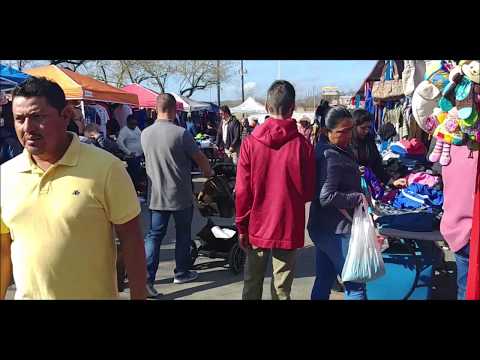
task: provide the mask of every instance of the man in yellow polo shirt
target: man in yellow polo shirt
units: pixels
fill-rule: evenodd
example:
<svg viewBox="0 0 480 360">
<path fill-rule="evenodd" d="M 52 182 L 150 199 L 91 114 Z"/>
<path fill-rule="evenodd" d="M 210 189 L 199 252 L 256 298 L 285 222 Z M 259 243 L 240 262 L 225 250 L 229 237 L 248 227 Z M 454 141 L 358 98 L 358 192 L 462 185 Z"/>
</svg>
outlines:
<svg viewBox="0 0 480 360">
<path fill-rule="evenodd" d="M 66 131 L 71 115 L 71 110 L 67 105 L 64 92 L 59 85 L 44 78 L 31 78 L 13 91 L 13 113 L 17 135 L 24 148 L 23 153 L 2 165 L 0 169 L 0 214 L 2 222 L 1 230 L 0 277 L 0 298 L 4 299 L 12 274 L 16 285 L 15 299 L 113 299 L 118 297 L 116 274 L 116 248 L 113 236 L 113 226 L 120 240 L 123 251 L 132 299 L 145 299 L 146 276 L 145 251 L 139 219 L 140 208 L 134 187 L 121 161 L 105 151 L 86 144 L 81 144 L 77 136 Z"/>
</svg>

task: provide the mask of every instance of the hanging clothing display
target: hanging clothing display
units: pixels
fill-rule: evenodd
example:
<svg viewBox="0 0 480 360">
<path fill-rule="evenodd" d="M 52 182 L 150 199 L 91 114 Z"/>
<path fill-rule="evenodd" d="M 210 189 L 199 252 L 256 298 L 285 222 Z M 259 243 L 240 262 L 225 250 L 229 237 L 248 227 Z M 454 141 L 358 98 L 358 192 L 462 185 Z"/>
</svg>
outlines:
<svg viewBox="0 0 480 360">
<path fill-rule="evenodd" d="M 120 128 L 120 129 L 126 126 L 127 122 L 127 117 L 133 113 L 132 109 L 127 105 L 121 104 L 117 106 L 113 112 L 114 116 L 116 119 Z"/>
<path fill-rule="evenodd" d="M 92 104 L 88 106 L 90 106 L 95 109 L 100 119 L 100 124 L 98 124 L 100 132 L 102 132 L 105 137 L 107 134 L 107 124 L 110 119 L 108 112 L 102 105 L 96 104 Z"/>
</svg>

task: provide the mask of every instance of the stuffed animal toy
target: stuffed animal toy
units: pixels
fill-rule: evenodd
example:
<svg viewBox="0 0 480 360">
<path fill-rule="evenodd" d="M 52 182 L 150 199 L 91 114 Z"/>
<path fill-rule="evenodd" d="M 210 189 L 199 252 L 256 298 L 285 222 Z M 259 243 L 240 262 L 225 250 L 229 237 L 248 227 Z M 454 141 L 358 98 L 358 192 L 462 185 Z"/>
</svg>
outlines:
<svg viewBox="0 0 480 360">
<path fill-rule="evenodd" d="M 439 161 L 442 166 L 447 166 L 450 162 L 450 145 L 464 145 L 466 142 L 471 150 L 476 147 L 480 140 L 480 124 L 479 120 L 480 102 L 480 62 L 471 60 L 463 60 L 449 73 L 449 82 L 444 88 L 442 92 L 442 96 L 438 102 L 441 113 L 433 114 L 428 119 L 428 127 L 430 131 L 436 123 L 438 124 L 433 135 L 438 139 L 434 151 L 428 159 L 433 162 Z M 447 116 L 441 115 L 448 112 Z"/>
<path fill-rule="evenodd" d="M 420 83 L 415 90 L 412 97 L 412 113 L 419 126 L 425 131 L 431 134 L 433 133 L 434 129 L 427 129 L 432 126 L 431 121 L 433 119 L 428 119 L 438 105 L 438 102 L 442 96 L 442 92 L 449 83 L 449 72 L 445 62 L 438 60 L 428 62 L 425 76 L 425 80 Z M 429 121 L 429 126 L 427 123 Z"/>
<path fill-rule="evenodd" d="M 433 135 L 437 139 L 435 147 L 429 157 L 429 161 L 434 162 L 439 162 L 441 166 L 446 166 L 451 162 L 450 151 L 451 145 L 462 145 L 464 142 L 464 135 L 461 130 L 459 124 L 458 111 L 454 106 L 448 113 L 442 112 L 437 112 L 437 115 L 432 115 L 438 124 L 435 129 Z"/>
</svg>

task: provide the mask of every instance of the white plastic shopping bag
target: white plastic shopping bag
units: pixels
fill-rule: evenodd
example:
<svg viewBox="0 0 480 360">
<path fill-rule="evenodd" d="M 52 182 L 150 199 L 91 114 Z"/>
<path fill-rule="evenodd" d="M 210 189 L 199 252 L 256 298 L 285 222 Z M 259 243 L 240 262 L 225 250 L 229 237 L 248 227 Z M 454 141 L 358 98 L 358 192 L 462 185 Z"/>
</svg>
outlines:
<svg viewBox="0 0 480 360">
<path fill-rule="evenodd" d="M 385 274 L 385 269 L 382 255 L 377 245 L 375 227 L 372 219 L 368 213 L 367 208 L 364 201 L 362 204 L 355 208 L 352 225 L 351 239 L 350 239 L 348 251 L 341 276 L 343 282 L 357 282 L 362 283 L 379 278 Z"/>
</svg>

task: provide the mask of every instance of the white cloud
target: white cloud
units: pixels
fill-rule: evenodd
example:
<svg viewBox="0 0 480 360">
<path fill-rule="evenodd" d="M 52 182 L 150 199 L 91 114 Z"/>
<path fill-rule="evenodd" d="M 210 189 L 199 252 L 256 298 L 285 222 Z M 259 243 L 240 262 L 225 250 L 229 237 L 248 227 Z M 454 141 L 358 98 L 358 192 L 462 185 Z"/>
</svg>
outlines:
<svg viewBox="0 0 480 360">
<path fill-rule="evenodd" d="M 256 86 L 257 86 L 256 82 L 248 82 L 244 84 L 244 90 L 247 91 L 252 92 L 256 90 Z"/>
</svg>

